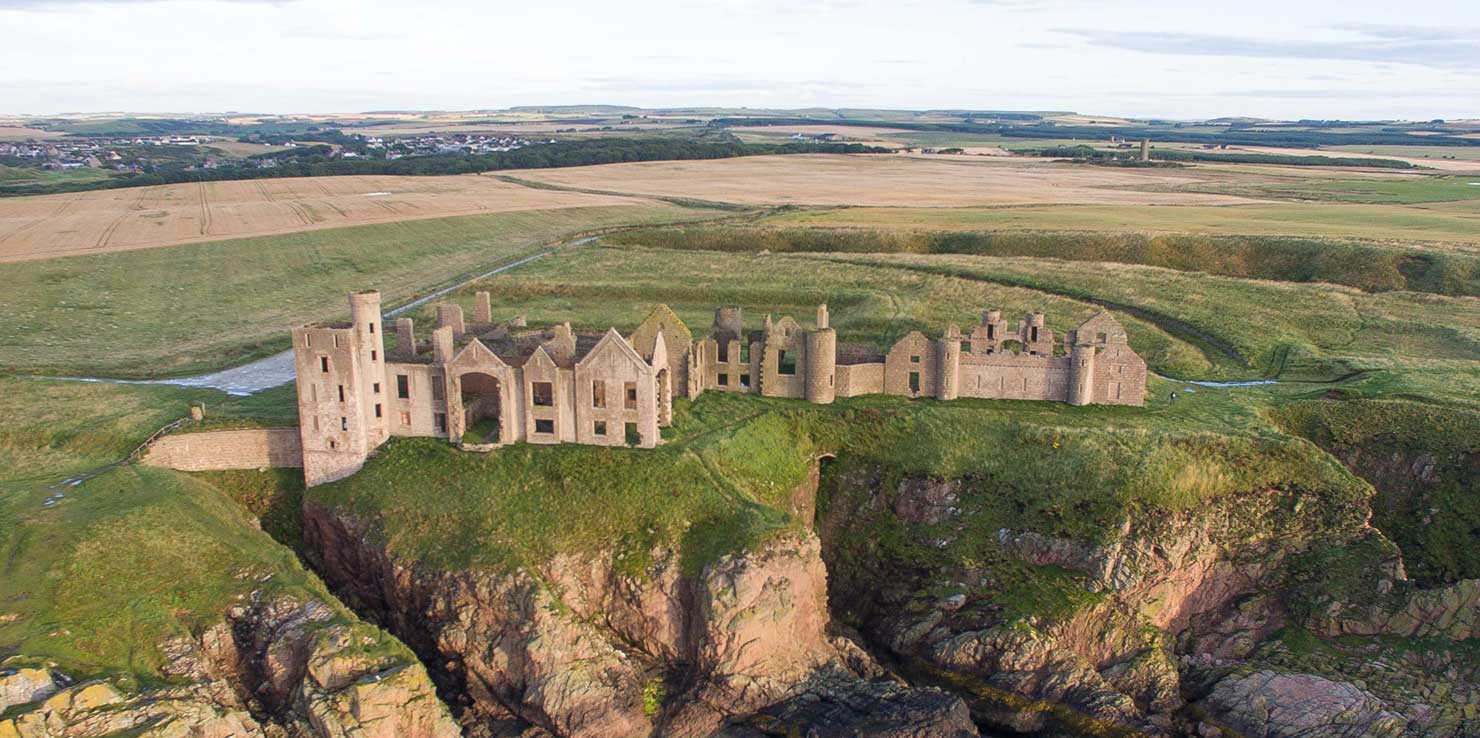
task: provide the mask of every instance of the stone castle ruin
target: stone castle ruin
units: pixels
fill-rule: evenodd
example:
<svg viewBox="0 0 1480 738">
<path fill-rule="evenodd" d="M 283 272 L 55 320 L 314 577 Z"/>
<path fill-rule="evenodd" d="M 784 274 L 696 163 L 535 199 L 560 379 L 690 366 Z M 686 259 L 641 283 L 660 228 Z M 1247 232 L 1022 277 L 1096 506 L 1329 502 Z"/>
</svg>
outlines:
<svg viewBox="0 0 1480 738">
<path fill-rule="evenodd" d="M 426 342 L 418 342 L 412 319 L 398 318 L 387 339 L 378 291 L 350 294 L 350 323 L 300 327 L 293 331 L 303 468 L 308 486 L 343 478 L 359 470 L 372 451 L 393 436 L 445 437 L 467 449 L 486 450 L 514 442 L 652 447 L 660 442 L 660 428 L 671 425 L 674 396 L 694 398 L 706 391 L 742 392 L 826 404 L 840 397 L 881 394 L 954 400 L 961 397 L 1057 401 L 1077 405 L 1143 405 L 1147 365 L 1129 346 L 1124 328 L 1105 311 L 1093 316 L 1059 341 L 1039 312 L 1009 324 L 999 311 L 989 311 L 967 332 L 952 324 L 935 340 L 913 330 L 883 354 L 873 345 L 839 344 L 824 304 L 809 330 L 790 317 L 766 318 L 760 330 L 746 331 L 739 308 L 718 308 L 709 335 L 698 339 L 670 308 L 659 304 L 629 337 L 612 328 L 601 334 L 576 333 L 567 322 L 547 329 L 530 329 L 522 317 L 496 323 L 492 317 L 489 292 L 478 292 L 471 322 L 455 303 L 437 306 L 437 326 Z"/>
</svg>

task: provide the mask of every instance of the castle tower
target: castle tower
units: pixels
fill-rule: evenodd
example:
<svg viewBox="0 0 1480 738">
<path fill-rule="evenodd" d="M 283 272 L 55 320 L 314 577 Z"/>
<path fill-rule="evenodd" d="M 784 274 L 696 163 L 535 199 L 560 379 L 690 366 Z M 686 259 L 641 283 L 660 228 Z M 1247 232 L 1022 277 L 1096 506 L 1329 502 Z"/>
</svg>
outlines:
<svg viewBox="0 0 1480 738">
<path fill-rule="evenodd" d="M 1073 345 L 1071 356 L 1070 379 L 1070 391 L 1068 400 L 1071 405 L 1080 406 L 1094 404 L 1094 380 L 1096 350 L 1095 346 L 1084 344 Z"/>
<path fill-rule="evenodd" d="M 824 327 L 805 334 L 805 361 L 804 396 L 807 401 L 819 404 L 831 404 L 836 398 L 836 332 L 830 328 Z M 824 305 L 819 310 L 819 320 L 825 325 L 826 309 Z"/>
<path fill-rule="evenodd" d="M 388 437 L 388 414 L 384 410 L 384 361 L 379 292 L 365 292 L 349 295 L 351 318 L 349 326 L 305 326 L 292 331 L 305 485 L 312 486 L 340 479 L 359 470 L 371 451 Z"/>
<path fill-rule="evenodd" d="M 961 336 L 959 328 L 951 324 L 938 344 L 939 358 L 939 381 L 937 387 L 937 397 L 942 400 L 955 400 L 959 395 L 959 369 L 961 353 Z"/>
<path fill-rule="evenodd" d="M 358 355 L 359 375 L 355 384 L 363 401 L 361 405 L 368 449 L 376 448 L 389 438 L 389 414 L 386 410 L 384 334 L 381 309 L 381 297 L 379 291 L 366 291 L 349 295 L 353 338 Z"/>
<path fill-rule="evenodd" d="M 1150 162 L 1150 143 L 1149 139 L 1143 138 L 1140 142 L 1140 147 L 1139 160 L 1145 162 Z"/>
</svg>

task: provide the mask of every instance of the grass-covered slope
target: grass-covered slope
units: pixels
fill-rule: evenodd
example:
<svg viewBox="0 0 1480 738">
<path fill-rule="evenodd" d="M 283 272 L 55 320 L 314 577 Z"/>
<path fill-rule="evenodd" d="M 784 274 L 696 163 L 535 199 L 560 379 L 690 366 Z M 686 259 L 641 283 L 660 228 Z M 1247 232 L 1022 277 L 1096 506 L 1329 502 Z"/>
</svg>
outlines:
<svg viewBox="0 0 1480 738">
<path fill-rule="evenodd" d="M 12 420 L 0 438 L 0 660 L 17 655 L 28 663 L 49 663 L 72 678 L 108 677 L 123 687 L 146 687 L 164 681 L 165 641 L 194 636 L 224 619 L 227 609 L 254 593 L 269 600 L 277 596 L 328 602 L 338 615 L 327 625 L 348 624 L 365 635 L 357 649 L 410 661 L 410 651 L 374 629 L 357 623 L 289 550 L 269 537 L 231 496 L 206 481 L 167 470 L 132 465 L 113 468 L 73 486 L 57 483 L 102 468 L 125 456 L 159 426 L 185 415 L 193 402 L 205 402 L 212 413 L 239 417 L 264 412 L 260 401 L 236 401 L 217 392 L 35 380 L 0 379 L 0 411 Z"/>
</svg>

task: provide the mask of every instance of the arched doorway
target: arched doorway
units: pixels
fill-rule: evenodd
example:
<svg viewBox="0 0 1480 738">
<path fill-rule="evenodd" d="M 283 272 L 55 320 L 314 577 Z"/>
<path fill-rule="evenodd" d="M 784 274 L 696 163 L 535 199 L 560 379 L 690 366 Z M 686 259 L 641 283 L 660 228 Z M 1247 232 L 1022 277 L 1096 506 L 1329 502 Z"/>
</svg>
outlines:
<svg viewBox="0 0 1480 738">
<path fill-rule="evenodd" d="M 669 369 L 665 367 L 657 372 L 656 387 L 656 392 L 658 423 L 659 427 L 666 427 L 672 424 L 672 394 L 671 377 Z"/>
<path fill-rule="evenodd" d="M 470 372 L 460 377 L 464 432 L 462 438 L 465 443 L 490 444 L 502 442 L 502 430 L 501 413 L 502 409 L 501 384 L 497 378 L 480 372 Z"/>
</svg>

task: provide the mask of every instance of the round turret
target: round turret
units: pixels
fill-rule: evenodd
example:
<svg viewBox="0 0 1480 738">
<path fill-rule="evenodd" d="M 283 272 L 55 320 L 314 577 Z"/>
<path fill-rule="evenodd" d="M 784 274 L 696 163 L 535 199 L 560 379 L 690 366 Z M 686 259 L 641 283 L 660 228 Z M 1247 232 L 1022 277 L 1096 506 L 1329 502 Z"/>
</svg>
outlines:
<svg viewBox="0 0 1480 738">
<path fill-rule="evenodd" d="M 374 290 L 349 294 L 349 302 L 352 322 L 355 327 L 371 333 L 378 333 L 381 316 L 381 297 L 380 292 Z"/>
<path fill-rule="evenodd" d="M 829 404 L 834 401 L 836 394 L 835 382 L 836 374 L 836 332 L 831 328 L 805 333 L 805 356 L 806 372 L 804 390 L 806 400 L 817 404 Z"/>
</svg>

